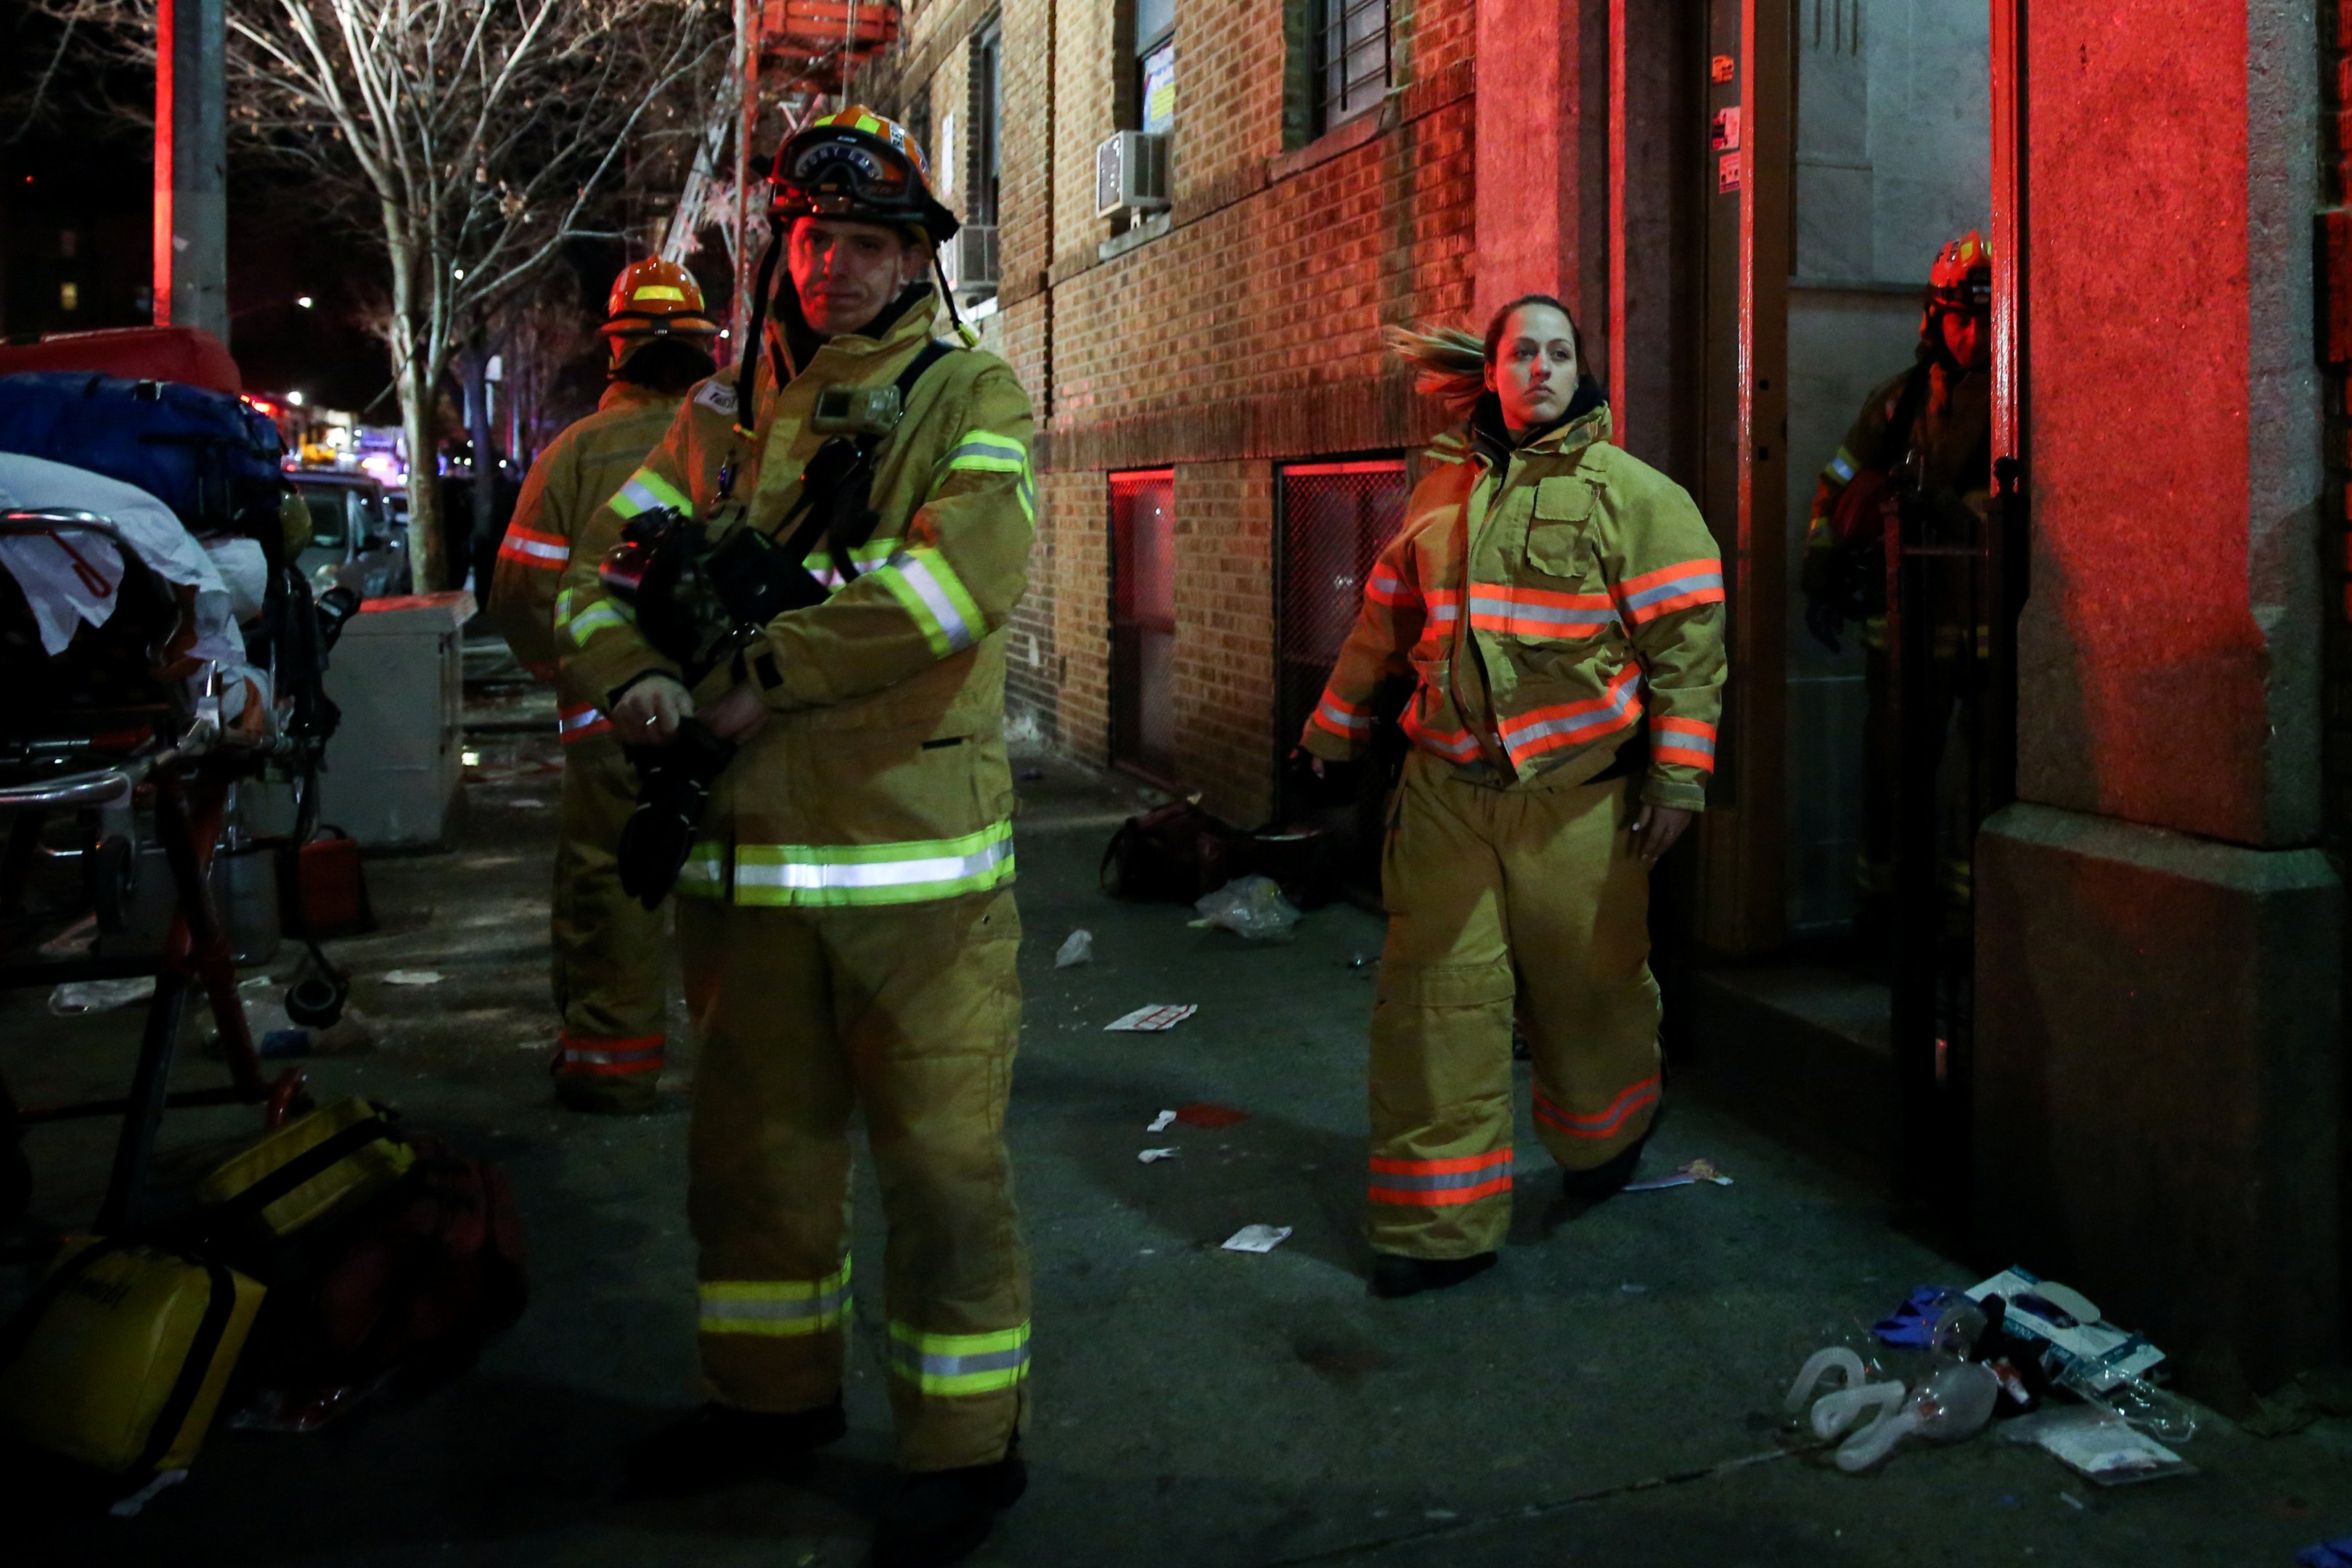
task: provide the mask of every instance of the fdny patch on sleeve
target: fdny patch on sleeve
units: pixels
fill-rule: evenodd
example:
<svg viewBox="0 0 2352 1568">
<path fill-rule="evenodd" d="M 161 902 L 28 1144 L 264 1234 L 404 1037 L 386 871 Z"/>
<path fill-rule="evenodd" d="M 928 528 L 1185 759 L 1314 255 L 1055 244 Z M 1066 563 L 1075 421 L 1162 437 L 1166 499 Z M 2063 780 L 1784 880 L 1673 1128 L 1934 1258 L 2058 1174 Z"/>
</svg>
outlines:
<svg viewBox="0 0 2352 1568">
<path fill-rule="evenodd" d="M 723 416 L 732 418 L 737 410 L 738 399 L 735 387 L 721 377 L 712 377 L 704 384 L 692 401 Z"/>
</svg>

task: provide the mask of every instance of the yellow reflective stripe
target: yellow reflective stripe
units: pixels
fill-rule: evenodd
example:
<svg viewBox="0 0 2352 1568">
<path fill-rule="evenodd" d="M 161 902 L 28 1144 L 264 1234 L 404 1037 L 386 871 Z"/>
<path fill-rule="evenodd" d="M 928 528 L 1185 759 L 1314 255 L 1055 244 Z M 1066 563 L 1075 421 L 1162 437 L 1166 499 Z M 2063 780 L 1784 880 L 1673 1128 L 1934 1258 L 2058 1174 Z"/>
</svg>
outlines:
<svg viewBox="0 0 2352 1568">
<path fill-rule="evenodd" d="M 681 867 L 674 890 L 677 896 L 721 899 L 725 897 L 724 850 L 715 840 L 696 843 Z"/>
<path fill-rule="evenodd" d="M 654 284 L 637 288 L 631 296 L 635 300 L 659 300 L 684 302 L 686 296 L 682 289 L 673 285 Z"/>
<path fill-rule="evenodd" d="M 740 905 L 797 907 L 839 907 L 894 904 L 951 897 L 996 887 L 1013 878 L 1015 864 L 1009 820 L 953 839 L 850 846 L 737 845 L 734 858 L 733 900 Z M 713 847 L 712 887 L 719 885 Z M 682 876 L 679 891 L 688 891 Z"/>
<path fill-rule="evenodd" d="M 604 632 L 627 625 L 630 618 L 623 609 L 613 602 L 606 601 L 591 605 L 565 624 L 563 629 L 575 648 L 584 647 L 592 637 Z"/>
<path fill-rule="evenodd" d="M 963 468 L 1016 472 L 1024 471 L 1028 466 L 1028 455 L 1023 444 L 1017 440 L 985 431 L 973 431 L 964 436 L 947 454 L 947 467 L 951 469 Z"/>
<path fill-rule="evenodd" d="M 960 1395 L 997 1392 L 1016 1387 L 1027 1374 L 1031 1326 L 1026 1321 L 1013 1329 L 985 1333 L 956 1335 L 927 1333 L 896 1319 L 890 1324 L 890 1357 L 892 1371 L 927 1394 Z"/>
<path fill-rule="evenodd" d="M 1854 477 L 1857 470 L 1856 461 L 1847 448 L 1841 445 L 1830 462 L 1824 467 L 1823 473 L 1841 484 L 1850 482 Z"/>
<path fill-rule="evenodd" d="M 773 1281 L 709 1280 L 699 1282 L 699 1331 L 704 1333 L 794 1336 L 820 1333 L 838 1328 L 845 1319 L 851 1273 L 850 1260 L 845 1257 L 838 1271 L 822 1279 Z"/>
<path fill-rule="evenodd" d="M 562 628 L 571 619 L 576 590 L 571 587 L 561 588 L 554 601 L 553 619 L 552 624 L 558 629 Z"/>
<path fill-rule="evenodd" d="M 847 552 L 853 564 L 859 568 L 861 575 L 886 563 L 902 542 L 899 538 L 876 539 L 851 548 Z M 804 559 L 803 565 L 827 589 L 837 591 L 844 584 L 834 564 L 830 551 L 821 547 L 814 551 Z"/>
<path fill-rule="evenodd" d="M 690 513 L 693 505 L 688 498 L 659 475 L 648 468 L 641 468 L 633 474 L 608 503 L 613 510 L 623 518 L 632 518 L 660 507 L 668 507 Z"/>
<path fill-rule="evenodd" d="M 933 547 L 921 547 L 895 556 L 877 575 L 920 628 L 936 657 L 943 658 L 977 642 L 986 630 L 985 617 L 942 553 Z"/>
<path fill-rule="evenodd" d="M 870 114 L 860 114 L 855 122 L 854 129 L 878 135 L 883 134 L 885 128 L 884 122 L 879 119 Z"/>
</svg>

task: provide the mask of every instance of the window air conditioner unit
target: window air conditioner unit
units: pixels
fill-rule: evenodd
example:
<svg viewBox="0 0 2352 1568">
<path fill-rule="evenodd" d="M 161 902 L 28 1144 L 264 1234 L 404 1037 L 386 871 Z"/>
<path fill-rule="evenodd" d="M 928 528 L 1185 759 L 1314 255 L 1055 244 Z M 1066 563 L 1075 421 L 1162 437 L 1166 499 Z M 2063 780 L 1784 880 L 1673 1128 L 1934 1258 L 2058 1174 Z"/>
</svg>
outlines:
<svg viewBox="0 0 2352 1568">
<path fill-rule="evenodd" d="M 958 293 L 994 292 L 1000 286 L 999 228 L 994 225 L 966 225 L 961 226 L 949 246 L 944 266 L 951 284 Z"/>
<path fill-rule="evenodd" d="M 1099 144 L 1097 156 L 1097 216 L 1108 216 L 1120 212 L 1147 212 L 1163 210 L 1171 205 L 1168 191 L 1168 134 L 1121 130 Z"/>
</svg>

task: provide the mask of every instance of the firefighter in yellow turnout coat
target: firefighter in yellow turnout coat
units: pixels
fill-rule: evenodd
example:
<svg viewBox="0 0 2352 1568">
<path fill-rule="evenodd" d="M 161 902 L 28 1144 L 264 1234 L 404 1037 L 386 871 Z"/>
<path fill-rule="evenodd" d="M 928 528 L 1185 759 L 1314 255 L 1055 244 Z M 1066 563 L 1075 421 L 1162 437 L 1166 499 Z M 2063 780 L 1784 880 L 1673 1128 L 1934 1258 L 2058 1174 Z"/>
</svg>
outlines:
<svg viewBox="0 0 2352 1568">
<path fill-rule="evenodd" d="M 563 1032 L 552 1064 L 558 1098 L 582 1110 L 632 1112 L 651 1109 L 665 1058 L 667 953 L 666 911 L 649 911 L 621 889 L 613 850 L 635 797 L 636 781 L 595 692 L 575 679 L 558 682 L 558 727 L 565 761 L 551 905 L 551 979 Z M 603 331 L 610 343 L 611 380 L 594 413 L 564 429 L 533 464 L 500 550 L 489 603 L 493 619 L 525 668 L 551 679 L 561 655 L 552 628 L 562 577 L 580 533 L 666 434 L 688 389 L 716 368 L 703 343 L 717 332 L 695 279 L 677 264 L 656 258 L 632 263 L 615 279 Z"/>
<path fill-rule="evenodd" d="M 713 1404 L 645 1450 L 640 1479 L 659 1489 L 727 1479 L 837 1436 L 852 1275 L 845 1225 L 852 1109 L 863 1111 L 887 1221 L 886 1356 L 906 1479 L 877 1541 L 882 1563 L 950 1562 L 975 1545 L 1022 1483 L 1013 1447 L 1023 1419 L 1030 1332 L 1026 1266 L 1002 1135 L 1019 1022 L 1010 772 L 1003 738 L 1003 626 L 1024 589 L 1035 501 L 1029 402 L 1008 365 L 977 351 L 948 352 L 919 377 L 874 458 L 872 535 L 852 551 L 845 584 L 831 552 L 808 557 L 831 597 L 779 616 L 688 699 L 594 569 L 633 516 L 677 507 L 715 535 L 740 526 L 782 534 L 824 434 L 814 428 L 820 390 L 893 386 L 928 347 L 940 297 L 913 279 L 954 221 L 929 195 L 918 146 L 897 126 L 854 108 L 816 121 L 779 153 L 773 205 L 790 263 L 747 402 L 733 379 L 707 383 L 592 527 L 566 578 L 566 678 L 609 695 L 625 739 L 661 736 L 689 710 L 742 746 L 719 779 L 677 887 L 679 948 L 699 1049 L 689 1146 L 691 1220 L 699 1250 L 699 1356 Z"/>
<path fill-rule="evenodd" d="M 1412 743 L 1391 812 L 1382 868 L 1390 928 L 1376 993 L 1370 1049 L 1369 1221 L 1376 1293 L 1393 1296 L 1458 1282 L 1492 1263 L 1507 1228 L 1514 1179 L 1511 1042 L 1516 1015 L 1532 1048 L 1536 1130 L 1572 1189 L 1622 1185 L 1660 1104 L 1659 995 L 1647 966 L 1647 869 L 1705 802 L 1724 673 L 1721 570 L 1716 544 L 1684 490 L 1610 443 L 1610 413 L 1579 364 L 1574 327 L 1558 301 L 1538 297 L 1506 308 L 1481 345 L 1465 334 L 1398 338 L 1440 387 L 1482 374 L 1486 388 L 1465 433 L 1437 441 L 1400 531 L 1375 565 L 1358 621 L 1301 742 L 1315 758 L 1353 759 L 1370 739 L 1375 689 L 1391 674 L 1417 679 L 1402 724 Z"/>
</svg>

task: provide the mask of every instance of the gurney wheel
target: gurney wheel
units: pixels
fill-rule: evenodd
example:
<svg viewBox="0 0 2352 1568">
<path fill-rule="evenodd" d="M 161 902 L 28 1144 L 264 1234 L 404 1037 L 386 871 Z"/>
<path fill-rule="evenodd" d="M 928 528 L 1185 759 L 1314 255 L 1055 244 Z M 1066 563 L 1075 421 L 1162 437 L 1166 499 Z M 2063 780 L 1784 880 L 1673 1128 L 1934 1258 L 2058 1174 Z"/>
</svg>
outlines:
<svg viewBox="0 0 2352 1568">
<path fill-rule="evenodd" d="M 90 891 L 99 929 L 108 935 L 119 935 L 126 929 L 127 916 L 135 892 L 137 860 L 131 843 L 117 835 L 107 838 L 97 847 Z"/>
</svg>

